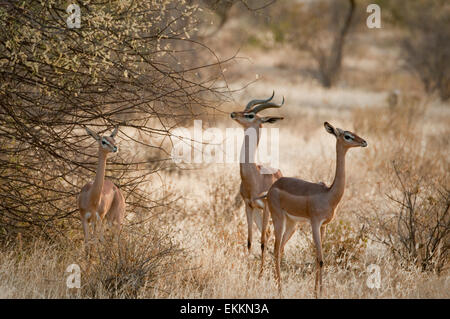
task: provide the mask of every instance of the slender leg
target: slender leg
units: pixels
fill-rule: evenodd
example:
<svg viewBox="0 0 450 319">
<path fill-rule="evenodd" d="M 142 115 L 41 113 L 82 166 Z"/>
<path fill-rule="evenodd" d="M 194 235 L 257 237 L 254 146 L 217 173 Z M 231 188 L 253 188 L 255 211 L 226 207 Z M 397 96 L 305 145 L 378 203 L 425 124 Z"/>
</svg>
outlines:
<svg viewBox="0 0 450 319">
<path fill-rule="evenodd" d="M 103 231 L 103 224 L 101 219 L 97 211 L 96 216 L 96 233 L 98 233 L 100 241 L 103 242 L 104 242 Z"/>
<path fill-rule="evenodd" d="M 264 209 L 263 210 L 263 220 L 261 232 L 261 267 L 259 277 L 263 276 L 262 275 L 264 266 L 265 250 L 267 234 L 266 233 L 269 220 L 269 213 L 268 205 L 265 205 Z"/>
<path fill-rule="evenodd" d="M 98 238 L 97 234 L 98 228 L 98 222 L 97 213 L 95 213 L 92 219 L 92 228 L 93 232 L 92 235 L 93 243 L 97 243 L 96 242 Z"/>
<path fill-rule="evenodd" d="M 92 232 L 90 248 L 91 256 L 94 251 L 97 253 L 98 253 L 98 239 L 99 241 L 98 232 L 99 224 L 100 224 L 99 220 L 97 217 L 97 213 L 94 213 L 93 217 L 92 215 Z"/>
<path fill-rule="evenodd" d="M 326 226 L 328 226 L 324 224 L 324 225 L 321 226 L 321 243 L 323 244 L 325 240 L 326 230 Z"/>
<path fill-rule="evenodd" d="M 288 218 L 287 217 L 286 225 L 286 229 L 283 235 L 283 236 L 281 244 L 281 256 L 283 256 L 284 252 L 284 248 L 286 244 L 292 236 L 294 233 L 296 229 L 296 222 L 291 220 Z"/>
<path fill-rule="evenodd" d="M 263 219 L 264 209 L 261 214 L 261 212 L 259 208 L 253 210 L 253 219 L 259 231 L 262 231 L 263 225 Z"/>
<path fill-rule="evenodd" d="M 109 227 L 113 234 L 113 240 L 114 242 L 118 240 L 124 216 L 125 208 L 124 199 L 121 193 L 118 191 L 115 196 L 113 204 L 110 210 L 105 217 L 108 223 Z"/>
<path fill-rule="evenodd" d="M 253 209 L 247 202 L 246 204 L 246 212 L 248 227 L 248 237 L 247 246 L 249 254 L 251 252 L 252 238 L 253 220 Z"/>
<path fill-rule="evenodd" d="M 323 224 L 320 229 L 321 237 L 321 248 L 325 240 L 326 230 L 326 226 L 327 225 Z M 320 295 L 322 295 L 323 285 L 322 286 L 322 281 L 324 273 L 323 269 L 321 269 L 322 274 L 321 272 L 320 283 Z M 323 252 L 322 253 L 323 255 Z"/>
<path fill-rule="evenodd" d="M 90 238 L 89 233 L 90 233 L 88 220 L 90 216 L 90 213 L 86 213 L 82 219 L 82 223 L 84 234 L 84 241 L 85 247 L 86 257 L 89 257 L 90 254 L 89 243 Z"/>
<path fill-rule="evenodd" d="M 321 226 L 320 223 L 316 222 L 312 222 L 311 224 L 312 226 L 312 230 L 313 238 L 316 249 L 317 256 L 316 263 L 316 272 L 315 289 L 315 293 L 316 299 L 318 296 L 317 294 L 318 286 L 320 287 L 320 292 L 321 294 L 322 288 L 322 270 L 323 266 L 322 251 L 322 247 L 320 235 L 321 229 L 320 231 Z M 320 294 L 319 295 L 320 298 Z"/>
<path fill-rule="evenodd" d="M 285 230 L 285 226 L 286 218 L 282 215 L 277 218 L 278 219 L 273 219 L 274 225 L 275 237 L 275 241 L 274 252 L 275 260 L 276 278 L 277 278 L 279 294 L 281 295 L 282 290 L 281 281 L 280 267 L 281 255 L 281 241 Z"/>
</svg>

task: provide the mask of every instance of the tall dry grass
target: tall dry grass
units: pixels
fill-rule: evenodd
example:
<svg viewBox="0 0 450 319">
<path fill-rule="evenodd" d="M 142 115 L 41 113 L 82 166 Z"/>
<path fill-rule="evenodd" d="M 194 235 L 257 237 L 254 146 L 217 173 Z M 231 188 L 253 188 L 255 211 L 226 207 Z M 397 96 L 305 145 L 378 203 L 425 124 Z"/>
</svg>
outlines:
<svg viewBox="0 0 450 319">
<path fill-rule="evenodd" d="M 118 236 L 107 231 L 104 242 L 98 241 L 94 244 L 90 258 L 86 258 L 81 238 L 50 244 L 45 239 L 38 239 L 33 243 L 28 243 L 24 245 L 11 245 L 9 249 L 0 252 L 0 298 L 131 298 L 144 297 L 155 289 L 154 282 L 168 273 L 176 272 L 174 265 L 183 255 L 182 250 L 165 234 L 160 230 L 154 229 L 149 222 L 125 226 Z M 66 284 L 68 280 L 72 282 L 71 276 L 77 273 L 68 267 L 75 264 L 79 270 L 81 287 L 72 288 Z"/>
<path fill-rule="evenodd" d="M 167 209 L 160 207 L 157 215 L 148 221 L 152 228 L 125 228 L 119 247 L 114 240 L 99 248 L 90 268 L 90 273 L 82 275 L 82 290 L 70 290 L 65 286 L 67 265 L 78 263 L 83 271 L 87 268 L 81 241 L 81 229 L 77 240 L 51 244 L 38 240 L 21 248 L 17 245 L 11 245 L 0 252 L 0 295 L 5 298 L 141 298 L 278 298 L 273 271 L 273 236 L 269 241 L 268 261 L 262 279 L 257 278 L 260 262 L 260 250 L 255 248 L 249 256 L 246 250 L 246 225 L 244 209 L 237 195 L 240 181 L 237 164 L 218 164 L 195 170 L 186 171 L 175 178 L 170 172 L 161 177 L 167 181 L 167 188 L 180 197 Z M 380 226 L 384 219 L 395 217 L 398 211 L 389 196 L 402 195 L 392 163 L 399 163 L 413 183 L 419 172 L 422 179 L 429 182 L 424 194 L 435 197 L 442 188 L 449 189 L 449 156 L 448 142 L 450 113 L 436 105 L 420 106 L 403 105 L 394 111 L 386 107 L 352 109 L 349 114 L 333 115 L 332 123 L 345 129 L 353 130 L 368 141 L 369 148 L 351 150 L 347 156 L 347 186 L 335 220 L 329 224 L 324 245 L 325 265 L 324 298 L 449 298 L 448 255 L 443 256 L 439 272 L 433 267 L 424 269 L 414 258 L 400 258 L 392 248 L 401 249 L 401 241 L 394 222 L 389 234 Z M 333 178 L 335 154 L 334 141 L 322 128 L 323 120 L 330 120 L 329 116 L 309 110 L 300 113 L 285 111 L 287 119 L 281 128 L 280 163 L 284 175 L 330 184 Z M 283 298 L 313 298 L 314 254 L 310 226 L 302 223 L 287 245 L 282 265 Z M 368 287 L 369 268 L 371 264 L 379 265 L 381 285 L 378 289 Z M 387 235 L 397 238 L 393 246 L 385 245 L 380 239 Z M 448 245 L 448 237 L 443 237 L 440 246 Z M 255 227 L 254 241 L 259 242 L 259 234 Z M 130 224 L 146 218 L 131 218 Z M 441 188 L 433 188 L 434 183 Z"/>
<path fill-rule="evenodd" d="M 332 115 L 332 119 L 339 127 L 355 131 L 369 142 L 369 148 L 349 151 L 347 163 L 347 187 L 335 220 L 328 226 L 325 244 L 325 298 L 449 298 L 448 255 L 440 254 L 440 269 L 433 267 L 425 268 L 413 258 L 400 258 L 393 248 L 401 249 L 401 238 L 397 228 L 385 229 L 381 227 L 386 219 L 400 218 L 399 208 L 394 206 L 391 195 L 404 193 L 395 174 L 394 163 L 402 163 L 403 167 L 409 167 L 408 177 L 413 180 L 419 176 L 434 183 L 428 183 L 424 193 L 434 197 L 449 189 L 449 157 L 448 140 L 450 113 L 447 109 L 424 100 L 412 101 L 405 97 L 402 103 L 393 109 L 383 104 L 370 108 L 352 108 L 347 112 Z M 260 254 L 257 248 L 248 256 L 245 249 L 246 231 L 244 208 L 236 205 L 234 199 L 239 186 L 238 166 L 213 167 L 193 176 L 186 176 L 175 182 L 188 199 L 184 201 L 183 212 L 178 216 L 183 240 L 191 250 L 190 271 L 179 273 L 168 281 L 161 281 L 162 285 L 172 292 L 168 297 L 179 298 L 278 298 L 273 273 L 272 249 L 273 237 L 269 242 L 270 258 L 262 279 L 257 278 Z M 281 126 L 281 169 L 285 176 L 294 176 L 314 181 L 323 181 L 329 185 L 333 178 L 335 153 L 334 140 L 322 129 L 322 123 L 331 117 L 313 110 L 284 111 L 288 120 Z M 309 224 L 302 224 L 287 245 L 282 267 L 285 298 L 313 298 L 314 261 L 315 253 Z M 442 202 L 440 252 L 448 243 L 448 214 L 444 215 L 448 199 Z M 381 288 L 369 288 L 367 281 L 370 275 L 370 264 L 380 268 Z M 394 237 L 394 244 L 390 246 L 379 240 L 385 236 Z M 423 211 L 421 218 L 432 221 Z M 192 179 L 198 181 L 193 189 Z M 257 241 L 260 234 L 256 231 Z"/>
<path fill-rule="evenodd" d="M 286 104 L 282 109 L 269 112 L 286 117 L 280 124 L 280 168 L 284 176 L 292 176 L 315 182 L 331 183 L 334 175 L 335 161 L 335 139 L 322 128 L 325 120 L 340 128 L 354 131 L 368 142 L 368 148 L 349 150 L 346 162 L 346 189 L 335 218 L 329 225 L 324 243 L 324 298 L 450 298 L 449 258 L 443 251 L 448 245 L 448 218 L 445 214 L 446 197 L 440 196 L 450 189 L 450 108 L 438 101 L 425 99 L 420 92 L 412 95 L 403 92 L 398 104 L 390 108 L 384 98 L 400 77 L 402 88 L 415 87 L 415 82 L 404 74 L 390 72 L 392 51 L 375 48 L 376 56 L 351 56 L 350 63 L 357 62 L 349 73 L 345 71 L 350 59 L 344 60 L 343 82 L 352 84 L 325 90 L 309 80 L 303 79 L 295 69 L 298 61 L 290 56 L 290 50 L 254 54 L 252 63 L 244 68 L 241 62 L 229 70 L 237 80 L 229 84 L 231 89 L 238 87 L 245 81 L 241 76 L 265 73 L 264 77 L 236 98 L 236 103 L 223 110 L 238 111 L 250 97 L 264 97 L 275 89 L 278 95 L 286 95 Z M 257 243 L 249 255 L 246 247 L 247 227 L 244 209 L 238 195 L 240 179 L 237 164 L 216 164 L 185 170 L 167 170 L 148 182 L 148 192 L 167 199 L 156 203 L 150 217 L 128 212 L 127 223 L 119 243 L 112 241 L 98 249 L 88 273 L 82 242 L 81 224 L 68 235 L 68 240 L 50 244 L 38 238 L 21 246 L 15 240 L 0 249 L 0 298 L 278 298 L 273 269 L 273 234 L 269 241 L 266 265 L 262 278 L 258 279 L 260 252 Z M 287 244 L 281 267 L 284 298 L 313 298 L 315 258 L 310 226 L 300 223 L 298 230 Z M 400 207 L 393 199 L 402 200 L 408 193 L 417 195 L 419 205 L 415 207 L 417 222 L 421 222 L 425 230 L 432 230 L 436 220 L 427 215 L 428 210 L 443 217 L 439 232 L 442 236 L 435 250 L 426 250 L 429 237 L 416 237 L 418 246 L 408 244 L 408 236 L 398 222 L 403 215 Z M 66 267 L 75 262 L 82 268 L 81 289 L 68 291 Z M 380 268 L 380 288 L 370 288 L 367 284 L 371 264 Z M 225 113 L 212 116 L 211 126 L 237 127 Z M 408 189 L 403 189 L 396 173 L 396 166 L 400 176 L 408 178 Z M 135 145 L 134 153 L 145 159 L 156 154 L 146 154 Z M 259 234 L 255 226 L 254 241 L 259 243 Z M 375 67 L 366 70 L 360 66 L 364 63 Z M 423 266 L 431 252 L 433 257 Z M 357 72 L 358 80 L 351 79 Z"/>
</svg>

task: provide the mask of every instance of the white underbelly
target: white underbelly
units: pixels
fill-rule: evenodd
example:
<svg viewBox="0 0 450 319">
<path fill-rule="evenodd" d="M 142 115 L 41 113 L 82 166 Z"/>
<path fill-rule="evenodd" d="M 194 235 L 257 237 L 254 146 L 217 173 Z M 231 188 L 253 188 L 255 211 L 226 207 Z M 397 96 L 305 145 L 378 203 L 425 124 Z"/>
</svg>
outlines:
<svg viewBox="0 0 450 319">
<path fill-rule="evenodd" d="M 286 215 L 286 216 L 292 220 L 293 220 L 297 222 L 309 222 L 310 220 L 308 218 L 297 216 L 292 215 L 288 213 L 286 212 L 288 211 L 283 210 L 283 211 Z"/>
</svg>

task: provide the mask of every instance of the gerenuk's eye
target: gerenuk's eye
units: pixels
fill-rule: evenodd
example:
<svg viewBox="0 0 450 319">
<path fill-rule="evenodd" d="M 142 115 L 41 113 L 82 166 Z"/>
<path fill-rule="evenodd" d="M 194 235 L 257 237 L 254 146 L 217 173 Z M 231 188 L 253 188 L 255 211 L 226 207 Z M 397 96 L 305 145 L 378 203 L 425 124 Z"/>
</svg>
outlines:
<svg viewBox="0 0 450 319">
<path fill-rule="evenodd" d="M 251 119 L 253 119 L 255 115 L 253 114 L 246 114 L 245 117 Z"/>
<path fill-rule="evenodd" d="M 347 140 L 351 140 L 352 139 L 349 135 L 345 135 L 344 138 Z"/>
<path fill-rule="evenodd" d="M 105 140 L 102 140 L 102 145 L 106 145 L 106 144 Z"/>
</svg>

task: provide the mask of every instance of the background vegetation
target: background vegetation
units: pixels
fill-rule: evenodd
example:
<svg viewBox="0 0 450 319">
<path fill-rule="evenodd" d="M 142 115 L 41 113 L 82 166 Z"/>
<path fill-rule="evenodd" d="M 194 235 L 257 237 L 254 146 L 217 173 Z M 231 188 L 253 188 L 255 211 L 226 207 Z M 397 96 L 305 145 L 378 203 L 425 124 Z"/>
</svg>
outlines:
<svg viewBox="0 0 450 319">
<path fill-rule="evenodd" d="M 274 90 L 287 99 L 284 107 L 273 112 L 286 117 L 280 124 L 280 168 L 284 175 L 329 184 L 334 174 L 335 142 L 321 127 L 324 121 L 355 132 L 368 141 L 369 148 L 350 151 L 347 162 L 347 188 L 334 221 L 329 225 L 325 245 L 325 298 L 449 298 L 450 186 L 449 172 L 450 116 L 449 102 L 450 8 L 446 1 L 377 1 L 382 11 L 382 29 L 367 29 L 367 0 L 316 1 L 169 1 L 77 1 L 82 11 L 82 28 L 69 30 L 66 25 L 68 1 L 1 1 L 0 5 L 0 297 L 11 298 L 278 298 L 271 259 L 261 280 L 257 278 L 260 255 L 256 248 L 249 256 L 246 252 L 246 222 L 238 191 L 240 182 L 238 164 L 176 165 L 169 159 L 174 128 L 193 126 L 193 119 L 203 119 L 203 127 L 237 127 L 229 118 L 229 112 L 241 110 L 248 100 L 268 96 Z M 103 134 L 119 123 L 119 154 L 108 159 L 107 174 L 125 193 L 128 217 L 120 237 L 98 246 L 90 263 L 85 260 L 75 199 L 81 187 L 94 177 L 97 158 L 96 147 L 85 133 L 83 124 Z M 282 267 L 285 298 L 313 298 L 314 251 L 309 226 L 302 225 L 287 245 Z M 82 270 L 82 289 L 73 290 L 66 288 L 67 265 L 78 263 Z M 381 270 L 381 288 L 371 289 L 367 286 L 368 266 L 375 263 Z"/>
</svg>

